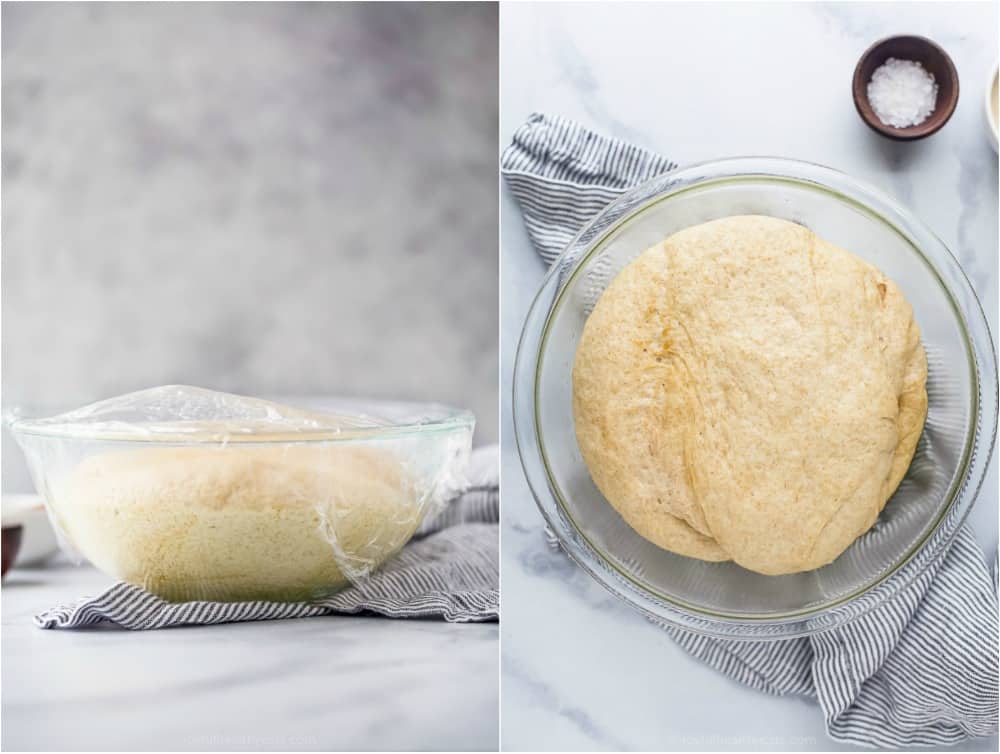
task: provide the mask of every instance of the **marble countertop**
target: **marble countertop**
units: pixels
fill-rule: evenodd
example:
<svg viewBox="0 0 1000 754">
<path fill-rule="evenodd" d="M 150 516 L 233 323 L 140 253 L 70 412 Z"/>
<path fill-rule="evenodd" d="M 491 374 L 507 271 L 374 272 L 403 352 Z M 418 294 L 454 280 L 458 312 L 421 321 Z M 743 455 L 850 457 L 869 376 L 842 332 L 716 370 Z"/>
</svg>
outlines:
<svg viewBox="0 0 1000 754">
<path fill-rule="evenodd" d="M 682 164 L 734 155 L 769 154 L 827 164 L 876 185 L 913 209 L 955 252 L 978 293 L 995 335 L 997 331 L 997 158 L 988 143 L 983 123 L 983 99 L 989 65 L 997 58 L 997 4 L 621 4 L 504 4 L 501 15 L 501 145 L 533 110 L 559 114 L 659 152 Z M 502 460 L 503 505 L 502 740 L 505 749 L 635 749 L 742 750 L 847 749 L 826 739 L 819 707 L 804 699 L 768 697 L 743 687 L 694 661 L 637 613 L 619 603 L 561 555 L 545 548 L 541 519 L 522 474 L 513 443 L 506 443 Z M 907 32 L 928 35 L 950 52 L 960 73 L 962 92 L 956 114 L 940 133 L 919 143 L 899 144 L 882 139 L 863 126 L 851 102 L 850 81 L 856 60 L 868 45 L 886 35 Z M 514 200 L 504 191 L 502 210 L 502 434 L 512 438 L 510 395 L 514 350 L 524 317 L 545 269 L 531 248 Z M 970 522 L 984 548 L 993 553 L 997 545 L 997 473 L 994 461 Z M 967 743 L 971 750 L 997 750 L 996 737 Z"/>
<path fill-rule="evenodd" d="M 2 587 L 2 745 L 4 750 L 496 750 L 498 738 L 497 624 L 449 624 L 439 621 L 343 616 L 134 632 L 114 630 L 44 631 L 30 622 L 37 611 L 98 592 L 110 582 L 93 568 L 57 564 L 46 568 L 13 569 Z"/>
</svg>

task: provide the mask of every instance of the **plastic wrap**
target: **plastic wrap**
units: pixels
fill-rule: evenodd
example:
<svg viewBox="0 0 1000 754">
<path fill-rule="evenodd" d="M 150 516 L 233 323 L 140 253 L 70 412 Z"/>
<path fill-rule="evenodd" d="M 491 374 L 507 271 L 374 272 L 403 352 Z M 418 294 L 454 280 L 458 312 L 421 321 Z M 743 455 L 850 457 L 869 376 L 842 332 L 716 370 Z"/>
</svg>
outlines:
<svg viewBox="0 0 1000 754">
<path fill-rule="evenodd" d="M 469 453 L 474 420 L 471 414 L 438 406 L 384 403 L 342 404 L 330 412 L 299 409 L 257 399 L 183 386 L 165 386 L 106 400 L 53 418 L 9 420 L 65 549 L 78 559 L 85 558 L 108 574 L 176 602 L 197 599 L 227 601 L 254 600 L 298 601 L 331 593 L 365 577 L 404 546 L 424 519 L 439 511 L 460 484 Z"/>
</svg>

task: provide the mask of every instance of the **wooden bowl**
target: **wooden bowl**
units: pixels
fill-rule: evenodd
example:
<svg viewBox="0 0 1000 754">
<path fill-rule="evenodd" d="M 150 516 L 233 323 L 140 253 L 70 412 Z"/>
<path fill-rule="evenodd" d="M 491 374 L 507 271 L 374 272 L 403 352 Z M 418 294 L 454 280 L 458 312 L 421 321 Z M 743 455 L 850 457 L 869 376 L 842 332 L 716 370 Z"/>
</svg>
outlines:
<svg viewBox="0 0 1000 754">
<path fill-rule="evenodd" d="M 0 579 L 4 576 L 15 561 L 21 542 L 23 530 L 21 526 L 2 527 L 2 539 L 0 539 Z"/>
<path fill-rule="evenodd" d="M 920 139 L 936 132 L 949 120 L 955 110 L 959 95 L 959 82 L 956 68 L 947 53 L 934 42 L 924 37 L 909 35 L 903 35 L 885 38 L 873 44 L 861 57 L 854 71 L 852 86 L 854 103 L 859 114 L 866 124 L 876 132 L 891 139 L 905 141 Z M 933 76 L 938 86 L 938 91 L 935 109 L 928 118 L 918 125 L 902 128 L 892 127 L 881 122 L 868 100 L 867 87 L 875 70 L 890 58 L 917 61 Z"/>
</svg>

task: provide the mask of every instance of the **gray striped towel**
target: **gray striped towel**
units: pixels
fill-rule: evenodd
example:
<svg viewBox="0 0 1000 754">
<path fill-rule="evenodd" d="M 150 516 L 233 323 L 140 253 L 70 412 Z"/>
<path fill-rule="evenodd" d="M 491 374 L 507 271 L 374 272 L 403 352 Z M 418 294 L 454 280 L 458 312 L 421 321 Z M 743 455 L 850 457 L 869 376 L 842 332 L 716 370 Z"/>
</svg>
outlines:
<svg viewBox="0 0 1000 754">
<path fill-rule="evenodd" d="M 50 609 L 34 617 L 37 626 L 48 629 L 80 628 L 109 623 L 126 629 L 141 630 L 180 626 L 360 613 L 374 614 L 393 618 L 438 617 L 450 622 L 496 621 L 499 617 L 499 579 L 498 544 L 499 496 L 498 456 L 496 445 L 474 450 L 467 475 L 469 484 L 462 493 L 432 520 L 425 522 L 413 539 L 396 557 L 363 581 L 329 597 L 298 603 L 258 602 L 167 602 L 139 587 L 119 582 L 96 597 L 87 597 L 74 604 Z"/>
<path fill-rule="evenodd" d="M 945 558 L 921 574 L 899 596 L 846 625 L 811 637 L 771 642 L 743 642 L 714 639 L 663 626 L 686 651 L 740 683 L 770 694 L 797 694 L 815 698 L 822 710 L 829 736 L 837 741 L 872 747 L 942 746 L 996 733 L 998 721 L 997 585 L 972 534 L 962 529 Z M 517 131 L 502 158 L 502 171 L 509 188 L 521 208 L 531 238 L 539 254 L 551 264 L 588 220 L 627 188 L 676 167 L 671 161 L 620 141 L 601 136 L 565 119 L 535 113 Z"/>
</svg>

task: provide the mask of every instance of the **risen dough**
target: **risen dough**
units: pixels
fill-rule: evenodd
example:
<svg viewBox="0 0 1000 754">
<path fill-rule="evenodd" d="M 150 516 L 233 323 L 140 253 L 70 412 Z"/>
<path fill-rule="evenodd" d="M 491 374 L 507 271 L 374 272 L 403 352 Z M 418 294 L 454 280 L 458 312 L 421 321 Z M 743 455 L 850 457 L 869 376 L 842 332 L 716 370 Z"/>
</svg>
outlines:
<svg viewBox="0 0 1000 754">
<path fill-rule="evenodd" d="M 98 567 L 170 600 L 297 600 L 328 593 L 346 585 L 348 577 L 380 563 L 406 543 L 418 525 L 421 505 L 397 458 L 387 452 L 355 447 L 291 445 L 256 447 L 235 444 L 227 447 L 162 447 L 107 453 L 86 459 L 54 493 L 52 501 L 60 524 L 75 546 Z"/>
<path fill-rule="evenodd" d="M 640 535 L 673 552 L 710 561 L 729 560 L 766 575 L 811 570 L 830 562 L 871 526 L 908 469 L 926 416 L 926 359 L 912 311 L 896 285 L 869 264 L 794 223 L 763 216 L 737 216 L 710 222 L 681 231 L 643 253 L 612 280 L 588 319 L 577 350 L 573 372 L 575 428 L 582 455 L 599 490 Z"/>
</svg>

